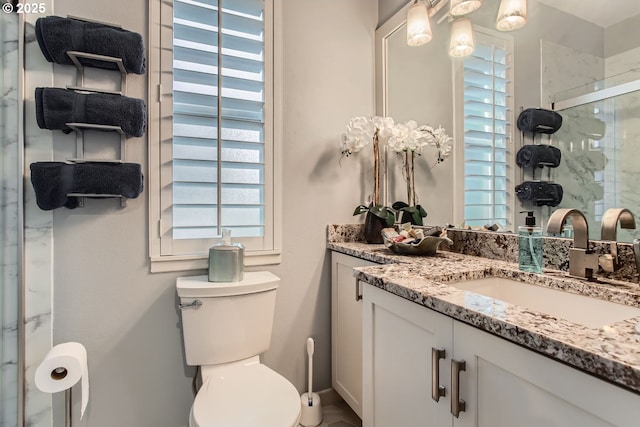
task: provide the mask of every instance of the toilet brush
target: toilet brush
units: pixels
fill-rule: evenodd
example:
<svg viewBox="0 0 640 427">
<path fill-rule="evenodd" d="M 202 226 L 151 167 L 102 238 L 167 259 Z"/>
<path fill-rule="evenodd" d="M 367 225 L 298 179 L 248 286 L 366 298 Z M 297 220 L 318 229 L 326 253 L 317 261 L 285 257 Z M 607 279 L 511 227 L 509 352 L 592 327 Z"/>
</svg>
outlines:
<svg viewBox="0 0 640 427">
<path fill-rule="evenodd" d="M 322 413 L 320 396 L 316 393 L 312 393 L 312 387 L 313 365 L 312 361 L 314 349 L 314 340 L 308 337 L 307 342 L 308 364 L 308 392 L 301 395 L 301 412 L 300 425 L 307 427 L 311 427 L 318 426 L 322 420 Z"/>
</svg>

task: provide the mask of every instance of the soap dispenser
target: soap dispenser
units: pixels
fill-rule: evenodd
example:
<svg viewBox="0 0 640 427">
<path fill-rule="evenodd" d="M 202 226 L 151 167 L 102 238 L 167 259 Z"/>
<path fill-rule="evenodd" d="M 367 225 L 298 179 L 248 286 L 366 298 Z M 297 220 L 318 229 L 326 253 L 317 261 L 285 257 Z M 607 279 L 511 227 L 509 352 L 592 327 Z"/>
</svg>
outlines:
<svg viewBox="0 0 640 427">
<path fill-rule="evenodd" d="M 543 269 L 543 240 L 542 242 L 543 233 L 541 227 L 536 226 L 536 220 L 534 216 L 534 212 L 529 211 L 525 220 L 525 226 L 518 226 L 519 269 L 523 271 L 535 273 L 542 273 Z"/>
<path fill-rule="evenodd" d="M 231 242 L 231 229 L 222 229 L 222 241 L 209 249 L 208 270 L 208 282 L 236 282 L 243 280 L 243 268 L 244 248 L 242 244 Z"/>
</svg>

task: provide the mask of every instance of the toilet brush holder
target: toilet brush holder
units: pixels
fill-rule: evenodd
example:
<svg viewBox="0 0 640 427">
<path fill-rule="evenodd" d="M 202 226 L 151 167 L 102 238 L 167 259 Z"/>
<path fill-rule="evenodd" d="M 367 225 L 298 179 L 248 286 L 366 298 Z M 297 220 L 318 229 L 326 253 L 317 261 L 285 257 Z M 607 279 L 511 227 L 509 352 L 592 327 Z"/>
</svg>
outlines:
<svg viewBox="0 0 640 427">
<path fill-rule="evenodd" d="M 316 393 L 311 393 L 311 399 L 309 399 L 309 393 L 303 393 L 301 396 L 301 412 L 300 425 L 307 427 L 318 426 L 322 421 L 321 397 Z"/>
<path fill-rule="evenodd" d="M 322 420 L 321 400 L 319 395 L 312 391 L 313 367 L 314 342 L 312 338 L 308 338 L 307 341 L 308 367 L 308 392 L 301 394 L 301 410 L 300 425 L 307 427 L 314 427 L 319 425 Z"/>
</svg>

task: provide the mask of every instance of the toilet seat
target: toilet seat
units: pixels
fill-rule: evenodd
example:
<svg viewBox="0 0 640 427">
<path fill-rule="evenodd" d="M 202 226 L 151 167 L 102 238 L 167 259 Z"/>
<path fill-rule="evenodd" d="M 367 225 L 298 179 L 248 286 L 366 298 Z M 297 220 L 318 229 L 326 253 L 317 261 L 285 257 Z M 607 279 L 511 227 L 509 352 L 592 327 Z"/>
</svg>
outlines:
<svg viewBox="0 0 640 427">
<path fill-rule="evenodd" d="M 196 396 L 191 410 L 190 421 L 190 427 L 292 427 L 297 426 L 299 420 L 301 408 L 300 397 L 296 388 L 286 379 L 264 365 L 257 363 L 247 365 L 235 365 L 215 370 L 208 375 Z"/>
</svg>

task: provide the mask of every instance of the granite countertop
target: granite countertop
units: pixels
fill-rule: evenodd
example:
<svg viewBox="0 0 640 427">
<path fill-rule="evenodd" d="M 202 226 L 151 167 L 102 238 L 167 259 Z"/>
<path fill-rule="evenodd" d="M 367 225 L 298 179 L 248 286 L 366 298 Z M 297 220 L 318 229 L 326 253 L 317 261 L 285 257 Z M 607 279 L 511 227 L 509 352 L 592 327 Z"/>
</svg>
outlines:
<svg viewBox="0 0 640 427">
<path fill-rule="evenodd" d="M 546 314 L 528 310 L 523 307 L 455 288 L 446 282 L 488 277 L 514 278 L 522 281 L 637 307 L 640 307 L 640 287 L 636 283 L 612 280 L 596 283 L 570 278 L 563 271 L 545 269 L 545 275 L 521 272 L 514 263 L 440 250 L 435 257 L 418 257 L 397 255 L 381 245 L 352 242 L 337 242 L 330 239 L 327 245 L 328 249 L 375 262 L 382 265 L 356 268 L 354 274 L 358 279 L 424 306 L 550 357 L 640 394 L 640 316 L 597 328 L 591 328 Z"/>
</svg>

